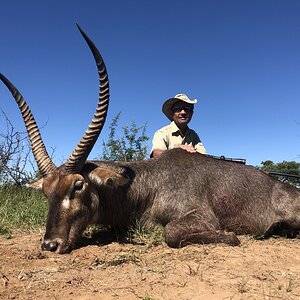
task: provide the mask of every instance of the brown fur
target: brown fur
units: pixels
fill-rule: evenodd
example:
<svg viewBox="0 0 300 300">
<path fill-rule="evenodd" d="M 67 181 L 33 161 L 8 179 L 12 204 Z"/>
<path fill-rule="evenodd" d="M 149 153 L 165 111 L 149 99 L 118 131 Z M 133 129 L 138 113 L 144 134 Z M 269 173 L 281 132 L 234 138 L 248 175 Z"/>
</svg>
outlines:
<svg viewBox="0 0 300 300">
<path fill-rule="evenodd" d="M 280 234 L 279 228 L 285 228 L 284 233 L 292 232 L 294 236 L 300 229 L 300 191 L 296 188 L 275 180 L 270 176 L 253 167 L 215 159 L 196 153 L 189 153 L 180 149 L 174 149 L 164 153 L 161 158 L 138 162 L 126 163 L 119 163 L 96 161 L 86 162 L 81 174 L 63 175 L 60 170 L 51 175 L 52 179 L 45 179 L 43 190 L 49 200 L 49 212 L 43 248 L 47 250 L 57 250 L 63 253 L 71 250 L 76 240 L 82 233 L 88 224 L 93 223 L 115 226 L 125 226 L 131 224 L 137 220 L 141 222 L 143 226 L 150 228 L 156 224 L 162 224 L 165 228 L 164 234 L 167 244 L 172 247 L 179 247 L 192 243 L 226 243 L 230 245 L 238 245 L 240 241 L 235 234 L 252 234 L 258 236 L 270 236 L 276 227 L 276 234 Z M 66 210 L 62 210 L 62 201 L 69 195 L 70 203 L 77 203 Z M 77 191 L 76 186 L 78 182 L 82 183 L 82 188 Z"/>
</svg>

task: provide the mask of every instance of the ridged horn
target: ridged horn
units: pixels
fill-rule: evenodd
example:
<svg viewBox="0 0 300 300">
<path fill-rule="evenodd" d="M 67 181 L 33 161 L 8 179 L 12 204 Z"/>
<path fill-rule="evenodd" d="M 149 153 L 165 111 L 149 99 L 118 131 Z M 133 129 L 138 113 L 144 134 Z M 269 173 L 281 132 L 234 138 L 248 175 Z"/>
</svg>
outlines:
<svg viewBox="0 0 300 300">
<path fill-rule="evenodd" d="M 87 35 L 83 31 L 78 24 L 76 24 L 78 28 L 88 45 L 93 55 L 96 62 L 99 76 L 99 80 L 100 84 L 99 89 L 98 104 L 93 118 L 85 133 L 65 164 L 65 171 L 68 173 L 73 173 L 80 172 L 87 158 L 99 136 L 100 133 L 104 125 L 107 113 L 109 101 L 109 82 L 105 64 L 98 50 L 94 44 Z"/>
<path fill-rule="evenodd" d="M 24 121 L 30 142 L 32 151 L 40 172 L 41 172 L 42 176 L 45 176 L 51 172 L 56 169 L 56 168 L 47 152 L 41 136 L 38 127 L 29 107 L 21 94 L 17 89 L 4 75 L 0 73 L 0 78 L 10 91 L 12 94 L 19 108 Z"/>
</svg>

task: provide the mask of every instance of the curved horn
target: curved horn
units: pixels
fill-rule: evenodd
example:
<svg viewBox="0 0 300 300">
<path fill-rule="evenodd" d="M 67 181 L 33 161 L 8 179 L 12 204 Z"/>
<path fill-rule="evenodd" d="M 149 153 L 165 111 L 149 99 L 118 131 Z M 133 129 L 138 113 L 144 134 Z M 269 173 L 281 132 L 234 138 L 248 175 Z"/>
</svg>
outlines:
<svg viewBox="0 0 300 300">
<path fill-rule="evenodd" d="M 108 75 L 106 69 L 105 64 L 98 50 L 94 44 L 89 38 L 83 31 L 78 24 L 76 24 L 78 28 L 88 45 L 93 54 L 94 58 L 96 62 L 100 81 L 98 103 L 94 116 L 91 123 L 80 141 L 70 156 L 65 164 L 65 172 L 70 173 L 80 172 L 100 133 L 103 127 L 106 118 L 109 101 L 109 84 Z"/>
<path fill-rule="evenodd" d="M 29 107 L 23 97 L 17 89 L 4 75 L 0 73 L 0 78 L 10 91 L 12 94 L 21 112 L 30 141 L 31 146 L 33 154 L 38 166 L 40 173 L 44 176 L 56 169 L 56 168 L 47 152 L 39 131 L 39 129 Z"/>
</svg>

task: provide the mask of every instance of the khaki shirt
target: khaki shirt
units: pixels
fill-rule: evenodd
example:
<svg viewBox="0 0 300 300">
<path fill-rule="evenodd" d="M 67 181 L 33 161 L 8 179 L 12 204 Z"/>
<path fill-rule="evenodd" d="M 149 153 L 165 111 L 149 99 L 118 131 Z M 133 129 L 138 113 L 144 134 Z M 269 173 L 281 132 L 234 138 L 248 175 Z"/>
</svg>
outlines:
<svg viewBox="0 0 300 300">
<path fill-rule="evenodd" d="M 172 121 L 171 124 L 164 127 L 155 132 L 152 143 L 152 147 L 150 157 L 154 149 L 166 150 L 180 147 L 182 145 L 187 144 L 193 146 L 198 153 L 206 154 L 206 150 L 201 141 L 199 137 L 195 131 L 189 128 L 188 127 L 184 135 L 182 133 L 176 125 L 174 121 Z"/>
</svg>

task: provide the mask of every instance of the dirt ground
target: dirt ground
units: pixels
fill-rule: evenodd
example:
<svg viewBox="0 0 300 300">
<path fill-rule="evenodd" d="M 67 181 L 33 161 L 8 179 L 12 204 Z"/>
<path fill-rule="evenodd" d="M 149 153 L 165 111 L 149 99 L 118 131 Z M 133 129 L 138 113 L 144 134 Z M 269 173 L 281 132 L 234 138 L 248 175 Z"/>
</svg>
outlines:
<svg viewBox="0 0 300 300">
<path fill-rule="evenodd" d="M 242 242 L 241 246 L 233 247 L 222 245 L 193 245 L 180 249 L 172 249 L 164 245 L 155 246 L 124 244 L 113 241 L 102 245 L 87 241 L 71 253 L 63 255 L 41 251 L 40 246 L 41 233 L 20 233 L 10 239 L 0 238 L 0 299 L 7 299 L 109 299 L 141 299 L 145 300 L 192 299 L 300 299 L 300 239 L 293 239 L 274 238 L 260 241 L 244 236 L 240 237 Z"/>
</svg>

